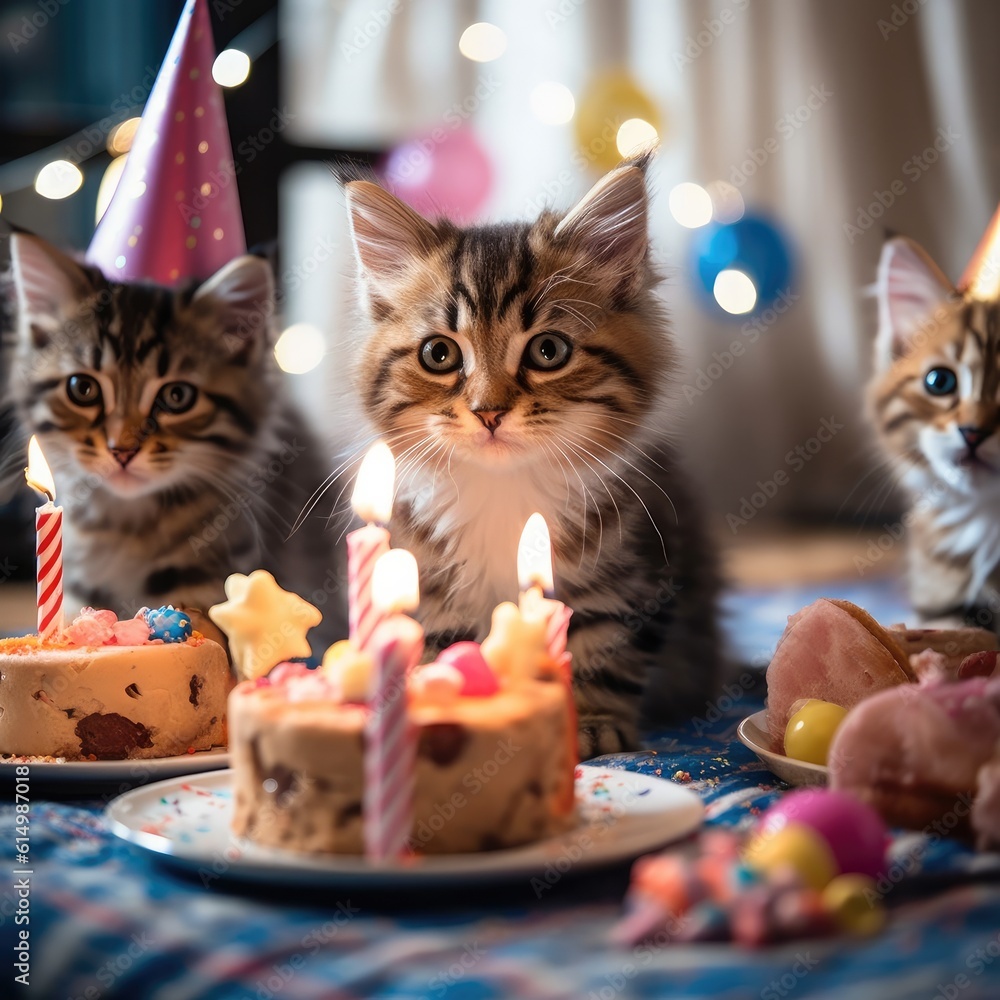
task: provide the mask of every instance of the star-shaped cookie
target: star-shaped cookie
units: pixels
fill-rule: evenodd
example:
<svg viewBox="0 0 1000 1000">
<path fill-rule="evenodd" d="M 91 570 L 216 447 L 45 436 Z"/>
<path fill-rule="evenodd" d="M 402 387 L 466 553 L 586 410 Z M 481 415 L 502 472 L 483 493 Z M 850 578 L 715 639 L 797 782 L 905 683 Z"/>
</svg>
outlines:
<svg viewBox="0 0 1000 1000">
<path fill-rule="evenodd" d="M 209 608 L 208 615 L 227 635 L 234 664 L 241 680 L 261 677 L 277 664 L 291 658 L 308 657 L 311 651 L 305 632 L 321 622 L 322 616 L 319 610 L 297 595 L 282 589 L 271 574 L 264 570 L 256 570 L 248 575 L 232 573 L 225 582 L 226 602 Z"/>
</svg>

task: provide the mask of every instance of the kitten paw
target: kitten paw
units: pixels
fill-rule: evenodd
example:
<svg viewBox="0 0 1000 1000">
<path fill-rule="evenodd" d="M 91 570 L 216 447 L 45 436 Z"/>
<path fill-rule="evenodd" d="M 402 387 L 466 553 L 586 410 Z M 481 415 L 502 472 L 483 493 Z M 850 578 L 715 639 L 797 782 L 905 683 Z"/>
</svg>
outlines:
<svg viewBox="0 0 1000 1000">
<path fill-rule="evenodd" d="M 585 760 L 597 756 L 639 749 L 639 739 L 635 728 L 617 719 L 610 717 L 586 716 L 580 719 L 578 731 L 579 751 L 580 759 Z"/>
</svg>

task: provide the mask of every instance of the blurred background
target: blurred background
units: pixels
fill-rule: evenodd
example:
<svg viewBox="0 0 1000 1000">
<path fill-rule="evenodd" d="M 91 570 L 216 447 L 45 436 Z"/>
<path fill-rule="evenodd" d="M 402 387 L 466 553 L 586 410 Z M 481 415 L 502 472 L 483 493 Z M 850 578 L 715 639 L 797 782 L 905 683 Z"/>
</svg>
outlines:
<svg viewBox="0 0 1000 1000">
<path fill-rule="evenodd" d="M 772 551 L 765 574 L 787 573 L 772 532 L 807 532 L 809 547 L 792 552 L 800 575 L 830 560 L 851 570 L 851 558 L 900 513 L 900 501 L 880 472 L 862 406 L 875 323 L 870 286 L 886 228 L 922 242 L 953 280 L 961 273 L 1000 197 L 1000 118 L 994 109 L 1000 6 L 987 0 L 799 0 L 482 0 L 211 0 L 212 19 L 248 242 L 277 252 L 283 334 L 277 354 L 321 427 L 329 428 L 331 388 L 342 384 L 345 361 L 356 348 L 345 204 L 330 165 L 347 157 L 373 164 L 396 192 L 422 210 L 464 221 L 532 216 L 545 206 L 568 208 L 617 159 L 655 138 L 660 150 L 652 170 L 652 239 L 675 332 L 686 358 L 677 396 L 688 458 L 708 490 L 714 527 L 731 548 L 735 570 L 758 561 L 757 538 Z M 84 249 L 110 193 L 182 6 L 178 0 L 3 0 L 0 14 L 0 219 L 33 230 L 61 245 Z M 837 526 L 849 543 L 827 546 L 815 529 Z"/>
</svg>

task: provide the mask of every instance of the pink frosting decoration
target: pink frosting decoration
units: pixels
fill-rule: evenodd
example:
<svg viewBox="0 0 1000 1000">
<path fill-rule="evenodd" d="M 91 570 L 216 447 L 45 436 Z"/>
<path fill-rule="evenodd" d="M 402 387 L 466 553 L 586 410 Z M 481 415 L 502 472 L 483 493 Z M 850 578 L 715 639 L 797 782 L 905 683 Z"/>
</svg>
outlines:
<svg viewBox="0 0 1000 1000">
<path fill-rule="evenodd" d="M 139 646 L 149 643 L 150 630 L 148 624 L 142 619 L 134 618 L 117 621 L 111 626 L 116 642 L 122 646 Z"/>
<path fill-rule="evenodd" d="M 233 156 L 221 90 L 211 75 L 215 54 L 207 0 L 190 0 L 185 5 L 143 113 L 116 192 L 97 228 L 86 257 L 112 281 L 145 280 L 172 287 L 191 278 L 205 280 L 233 259 L 247 252 L 238 196 Z"/>
<path fill-rule="evenodd" d="M 285 683 L 292 679 L 302 677 L 309 673 L 309 669 L 306 664 L 299 662 L 284 661 L 272 668 L 267 676 L 270 683 L 277 684 Z"/>
<path fill-rule="evenodd" d="M 462 674 L 464 681 L 460 694 L 465 697 L 489 697 L 499 692 L 499 685 L 495 675 L 483 657 L 478 643 L 465 641 L 457 643 L 449 647 L 438 656 L 436 662 L 452 666 Z"/>
<path fill-rule="evenodd" d="M 117 616 L 112 611 L 97 611 L 91 608 L 84 608 L 76 619 L 61 634 L 72 643 L 81 646 L 99 646 L 111 643 L 115 639 L 113 625 L 117 620 Z"/>
</svg>

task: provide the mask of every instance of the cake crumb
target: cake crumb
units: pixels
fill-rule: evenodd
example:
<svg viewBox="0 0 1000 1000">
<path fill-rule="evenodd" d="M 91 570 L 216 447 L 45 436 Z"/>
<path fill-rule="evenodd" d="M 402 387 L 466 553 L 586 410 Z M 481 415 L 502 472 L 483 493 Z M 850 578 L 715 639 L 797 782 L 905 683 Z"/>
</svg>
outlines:
<svg viewBox="0 0 1000 1000">
<path fill-rule="evenodd" d="M 678 770 L 672 775 L 673 780 L 686 783 L 691 781 L 691 776 L 688 771 Z"/>
</svg>

